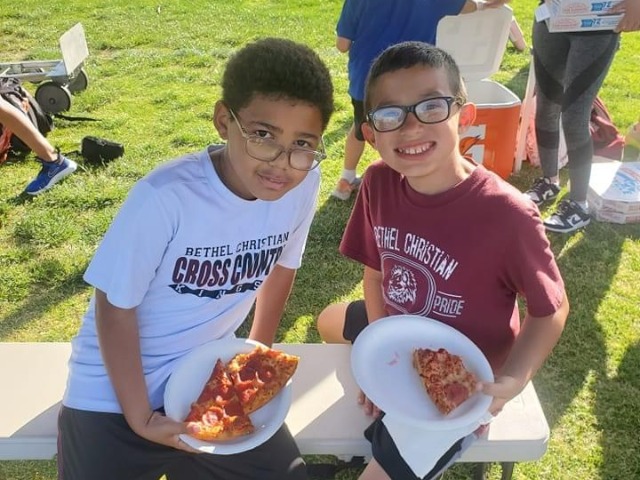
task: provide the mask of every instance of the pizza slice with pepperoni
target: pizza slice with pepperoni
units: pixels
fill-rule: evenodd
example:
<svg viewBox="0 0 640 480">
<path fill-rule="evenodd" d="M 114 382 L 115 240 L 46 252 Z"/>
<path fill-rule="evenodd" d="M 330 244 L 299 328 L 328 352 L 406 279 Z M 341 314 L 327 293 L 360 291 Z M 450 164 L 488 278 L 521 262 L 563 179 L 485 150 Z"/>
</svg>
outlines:
<svg viewBox="0 0 640 480">
<path fill-rule="evenodd" d="M 191 406 L 190 412 L 184 420 L 187 424 L 188 434 L 195 438 L 206 441 L 221 441 L 249 434 L 255 430 L 248 415 L 243 409 L 232 383 L 225 369 L 224 363 L 218 359 L 209 378 L 197 400 Z"/>
<path fill-rule="evenodd" d="M 476 392 L 476 386 L 478 382 L 474 374 L 465 367 L 461 357 L 453 354 L 443 348 L 436 350 L 418 348 L 413 351 L 413 364 L 420 376 L 428 395 L 442 414 L 447 415 L 464 402 Z"/>
<path fill-rule="evenodd" d="M 247 353 L 238 354 L 228 362 L 226 368 L 245 413 L 250 414 L 266 404 L 276 396 L 284 387 L 295 372 L 300 357 L 277 350 L 258 345 L 254 350 Z"/>
</svg>

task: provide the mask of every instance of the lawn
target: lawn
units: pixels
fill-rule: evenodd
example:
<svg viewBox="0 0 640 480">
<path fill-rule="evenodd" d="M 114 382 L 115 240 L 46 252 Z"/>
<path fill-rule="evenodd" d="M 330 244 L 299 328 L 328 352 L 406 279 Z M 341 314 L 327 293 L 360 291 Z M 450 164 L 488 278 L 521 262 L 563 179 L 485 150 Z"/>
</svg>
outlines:
<svg viewBox="0 0 640 480">
<path fill-rule="evenodd" d="M 361 296 L 361 268 L 337 255 L 337 248 L 352 202 L 336 202 L 329 194 L 339 176 L 344 140 L 352 116 L 347 90 L 346 57 L 334 48 L 334 28 L 342 3 L 337 0 L 314 2 L 306 0 L 187 1 L 111 0 L 37 1 L 3 2 L 0 12 L 0 62 L 59 59 L 58 37 L 78 21 L 83 22 L 91 54 L 85 66 L 90 82 L 87 90 L 73 97 L 70 114 L 95 117 L 97 122 L 58 121 L 49 139 L 64 152 L 77 151 L 84 135 L 95 135 L 125 144 L 126 156 L 104 166 L 81 164 L 78 172 L 44 195 L 29 199 L 19 194 L 38 168 L 32 156 L 11 160 L 0 167 L 0 341 L 67 341 L 74 335 L 91 292 L 81 277 L 92 254 L 131 185 L 159 163 L 218 140 L 210 120 L 224 62 L 234 50 L 255 38 L 278 35 L 309 44 L 323 57 L 334 76 L 337 110 L 325 134 L 329 158 L 324 165 L 321 198 L 301 270 L 277 338 L 285 342 L 319 342 L 313 319 L 327 303 Z M 572 307 L 565 334 L 535 381 L 552 433 L 547 454 L 538 462 L 517 465 L 514 479 L 640 479 L 640 305 L 640 226 L 593 223 L 584 231 L 571 236 L 551 235 L 551 241 L 566 283 Z M 601 93 L 619 129 L 623 132 L 640 117 L 640 33 L 626 34 Z M 500 71 L 493 78 L 523 97 L 530 57 L 509 46 Z M 55 462 L 0 462 L 0 480 L 54 480 Z M 529 42 L 535 0 L 514 1 L 514 10 Z M 538 171 L 527 165 L 509 180 L 521 189 L 527 187 Z M 468 466 L 456 465 L 446 476 L 446 480 L 468 478 Z M 376 156 L 368 149 L 361 170 Z M 356 479 L 356 472 L 348 472 L 339 478 Z M 498 478 L 495 468 L 490 478 Z"/>
</svg>

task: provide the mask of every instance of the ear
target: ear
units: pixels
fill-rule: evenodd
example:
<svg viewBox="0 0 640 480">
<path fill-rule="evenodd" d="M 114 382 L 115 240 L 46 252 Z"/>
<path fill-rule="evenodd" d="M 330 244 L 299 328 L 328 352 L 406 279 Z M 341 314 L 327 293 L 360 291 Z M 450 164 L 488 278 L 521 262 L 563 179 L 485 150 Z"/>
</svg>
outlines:
<svg viewBox="0 0 640 480">
<path fill-rule="evenodd" d="M 465 132 L 473 123 L 475 119 L 476 115 L 476 108 L 475 104 L 471 103 L 465 103 L 461 108 L 459 113 L 459 117 L 458 132 L 461 133 Z"/>
<path fill-rule="evenodd" d="M 224 140 L 228 140 L 228 134 L 229 124 L 232 119 L 231 119 L 228 107 L 221 101 L 217 101 L 214 107 L 213 119 L 213 123 L 220 137 Z"/>
<path fill-rule="evenodd" d="M 363 135 L 365 139 L 374 149 L 376 148 L 375 139 L 375 133 L 373 129 L 369 124 L 368 122 L 364 122 L 361 127 Z"/>
</svg>

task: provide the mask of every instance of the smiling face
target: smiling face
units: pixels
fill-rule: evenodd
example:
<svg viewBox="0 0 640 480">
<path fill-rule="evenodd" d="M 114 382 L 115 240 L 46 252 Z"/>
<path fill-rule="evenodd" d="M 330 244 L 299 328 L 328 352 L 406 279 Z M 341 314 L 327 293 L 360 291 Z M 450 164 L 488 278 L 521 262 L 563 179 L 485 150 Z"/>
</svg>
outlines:
<svg viewBox="0 0 640 480">
<path fill-rule="evenodd" d="M 399 129 L 388 132 L 378 132 L 368 123 L 363 126 L 365 137 L 380 154 L 383 161 L 395 170 L 405 176 L 412 188 L 423 193 L 432 194 L 447 190 L 468 176 L 473 167 L 463 159 L 458 150 L 459 128 L 468 126 L 475 118 L 475 108 L 470 103 L 462 106 L 453 103 L 449 119 L 436 124 L 424 124 L 417 119 L 414 113 L 409 113 L 404 123 Z M 434 68 L 423 65 L 414 66 L 391 71 L 383 74 L 375 80 L 370 97 L 372 110 L 389 105 L 410 106 L 428 98 L 454 96 L 445 68 Z"/>
<path fill-rule="evenodd" d="M 235 112 L 236 122 L 227 106 L 221 102 L 217 102 L 214 113 L 214 124 L 220 136 L 227 141 L 226 147 L 214 153 L 214 165 L 223 183 L 234 193 L 244 199 L 259 199 L 269 201 L 277 200 L 303 181 L 308 172 L 294 169 L 289 165 L 288 155 L 286 151 L 272 162 L 258 160 L 248 155 L 246 149 L 246 142 L 241 127 L 248 135 L 272 139 L 287 150 L 298 147 L 314 150 L 321 150 L 321 140 L 323 119 L 319 109 L 309 104 L 289 99 L 275 99 L 256 95 L 246 106 Z"/>
</svg>

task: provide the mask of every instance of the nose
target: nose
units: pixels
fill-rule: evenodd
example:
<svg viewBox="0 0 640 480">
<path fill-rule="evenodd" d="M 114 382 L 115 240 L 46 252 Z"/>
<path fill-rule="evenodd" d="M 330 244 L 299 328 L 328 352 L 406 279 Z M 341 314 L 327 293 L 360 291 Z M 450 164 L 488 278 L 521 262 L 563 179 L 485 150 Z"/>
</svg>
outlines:
<svg viewBox="0 0 640 480">
<path fill-rule="evenodd" d="M 418 120 L 418 119 L 414 111 L 408 112 L 404 122 L 400 130 L 407 131 L 411 131 L 417 128 L 421 128 L 424 124 Z"/>
<path fill-rule="evenodd" d="M 282 150 L 278 156 L 270 162 L 269 163 L 273 165 L 277 165 L 279 167 L 284 169 L 289 167 L 289 158 L 291 153 L 290 150 Z"/>
</svg>

